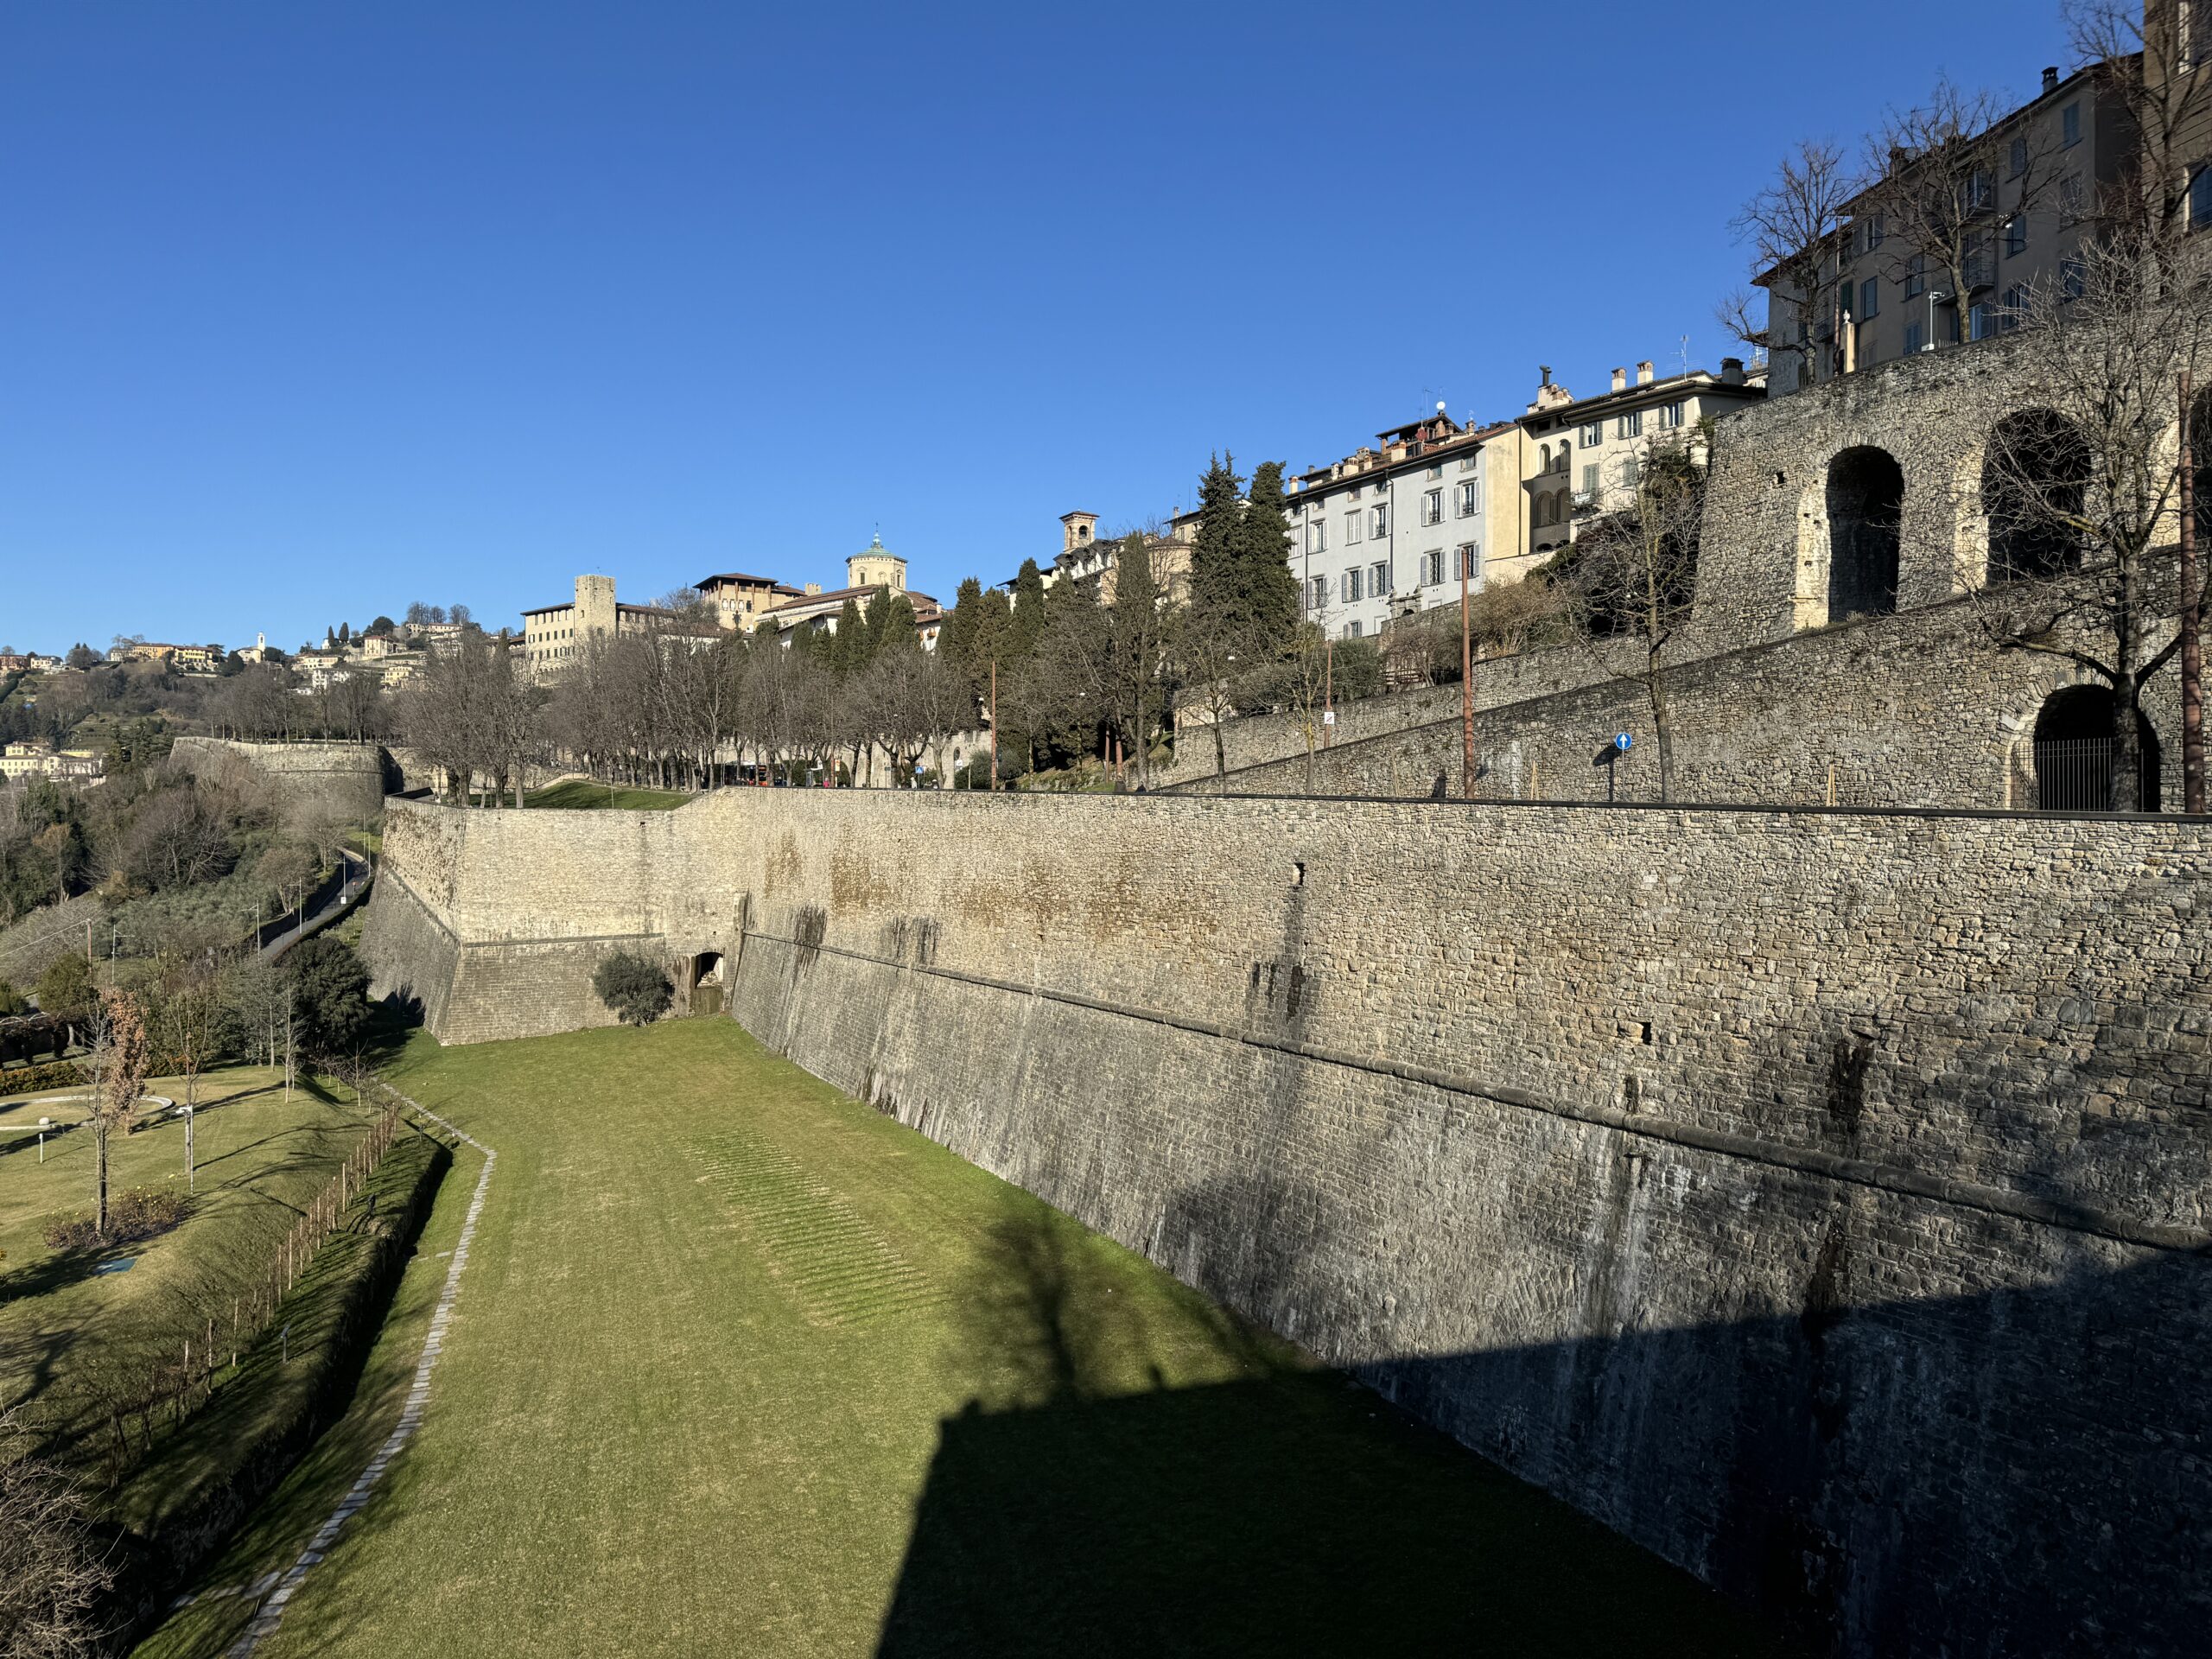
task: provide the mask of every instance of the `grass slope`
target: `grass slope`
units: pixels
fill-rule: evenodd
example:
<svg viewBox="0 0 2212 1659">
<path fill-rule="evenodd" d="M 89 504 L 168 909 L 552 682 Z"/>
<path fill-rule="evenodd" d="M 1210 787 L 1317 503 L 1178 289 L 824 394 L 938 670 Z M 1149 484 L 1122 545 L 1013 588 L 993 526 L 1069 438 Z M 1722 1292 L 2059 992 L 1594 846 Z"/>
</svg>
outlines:
<svg viewBox="0 0 2212 1659">
<path fill-rule="evenodd" d="M 19 1098 L 0 1101 L 0 1403 L 19 1405 L 34 1432 L 55 1437 L 64 1451 L 91 1456 L 110 1395 L 134 1388 L 151 1355 L 169 1356 L 212 1315 L 226 1322 L 230 1297 L 260 1280 L 276 1246 L 365 1132 L 372 1114 L 351 1103 L 301 1090 L 286 1103 L 280 1074 L 264 1068 L 236 1068 L 202 1076 L 194 1142 L 198 1195 L 184 1224 L 166 1235 L 111 1250 L 60 1255 L 46 1247 L 41 1233 L 49 1217 L 91 1213 L 93 1199 L 92 1136 L 79 1127 L 48 1136 L 44 1163 L 39 1161 L 36 1126 L 41 1115 L 73 1126 L 85 1116 L 81 1102 Z M 183 1190 L 184 1126 L 175 1121 L 111 1141 L 111 1182 L 117 1192 L 141 1186 Z M 154 1079 L 149 1092 L 181 1097 L 178 1080 Z M 135 1257 L 126 1273 L 95 1273 L 97 1266 Z"/>
<path fill-rule="evenodd" d="M 524 809 L 650 810 L 671 810 L 683 805 L 694 798 L 689 793 L 627 785 L 608 785 L 582 779 L 569 779 L 533 793 L 525 791 Z"/>
<path fill-rule="evenodd" d="M 266 1655 L 1439 1651 L 1716 1655 L 1766 1651 L 1760 1638 L 1694 1583 L 1233 1320 L 1144 1262 L 766 1053 L 728 1020 L 692 1020 L 442 1052 L 418 1037 L 396 1070 L 400 1085 L 501 1153 L 422 1430 L 294 1600 Z M 395 1419 L 477 1165 L 462 1149 L 352 1410 L 202 1583 L 221 1592 L 288 1565 Z M 222 1595 L 188 1608 L 141 1650 L 149 1659 L 219 1653 L 251 1611 L 246 1598 Z"/>
</svg>

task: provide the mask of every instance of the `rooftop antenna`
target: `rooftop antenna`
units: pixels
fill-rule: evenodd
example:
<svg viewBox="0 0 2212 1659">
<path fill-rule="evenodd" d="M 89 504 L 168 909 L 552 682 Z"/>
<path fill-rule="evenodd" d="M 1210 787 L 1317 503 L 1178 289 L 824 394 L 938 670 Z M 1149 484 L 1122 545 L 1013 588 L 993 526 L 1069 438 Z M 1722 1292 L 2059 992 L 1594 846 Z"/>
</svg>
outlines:
<svg viewBox="0 0 2212 1659">
<path fill-rule="evenodd" d="M 1686 377 L 1689 372 L 1689 354 L 1688 351 L 1689 337 L 1685 334 L 1681 339 L 1681 348 L 1680 354 L 1682 365 L 1682 372 Z"/>
</svg>

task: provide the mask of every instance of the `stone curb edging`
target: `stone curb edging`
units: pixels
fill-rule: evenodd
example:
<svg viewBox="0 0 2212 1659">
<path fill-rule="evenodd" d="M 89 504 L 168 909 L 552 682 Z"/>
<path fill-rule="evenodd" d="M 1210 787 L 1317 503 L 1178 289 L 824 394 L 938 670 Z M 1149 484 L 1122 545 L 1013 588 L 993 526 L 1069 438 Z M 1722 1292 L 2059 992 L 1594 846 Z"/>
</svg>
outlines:
<svg viewBox="0 0 2212 1659">
<path fill-rule="evenodd" d="M 334 1546 L 343 1524 L 365 1504 L 372 1489 L 419 1425 L 426 1407 L 432 1370 L 439 1356 L 496 1160 L 496 1152 L 413 1100 L 401 1094 L 396 1097 L 418 1115 L 481 1154 L 484 1160 L 399 1421 L 358 1478 L 312 1538 L 295 1563 L 276 1580 L 245 1630 L 227 1651 L 227 1659 L 248 1659 L 260 1642 L 278 1630 L 285 1609 L 309 1572 Z"/>
</svg>

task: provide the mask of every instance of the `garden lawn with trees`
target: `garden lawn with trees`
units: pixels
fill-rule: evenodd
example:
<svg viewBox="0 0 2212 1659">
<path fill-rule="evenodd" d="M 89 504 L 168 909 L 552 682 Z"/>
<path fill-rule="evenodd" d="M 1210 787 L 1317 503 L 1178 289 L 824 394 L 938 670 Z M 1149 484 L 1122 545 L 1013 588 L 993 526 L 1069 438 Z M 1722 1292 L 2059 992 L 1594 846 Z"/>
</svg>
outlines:
<svg viewBox="0 0 2212 1659">
<path fill-rule="evenodd" d="M 1695 1583 L 1255 1332 L 1134 1255 L 768 1052 L 728 1020 L 695 1019 L 444 1050 L 418 1033 L 388 1075 L 499 1154 L 419 1429 L 297 1591 L 261 1655 L 682 1654 L 1402 1651 L 1722 1655 L 1770 1651 L 1761 1636 Z M 290 1566 L 396 1421 L 479 1165 L 461 1148 L 353 1409 L 193 1588 L 220 1593 Z M 140 1650 L 153 1659 L 220 1653 L 253 1614 L 251 1597 L 212 1593 L 179 1611 Z"/>
<path fill-rule="evenodd" d="M 281 1069 L 235 1066 L 198 1077 L 192 1177 L 185 1173 L 185 1123 L 149 1104 L 137 1116 L 151 1127 L 110 1134 L 110 1185 L 118 1208 L 181 1212 L 176 1224 L 134 1240 L 111 1221 L 110 1239 L 55 1247 L 48 1238 L 62 1224 L 90 1222 L 95 1211 L 94 1138 L 85 1099 L 33 1096 L 0 1101 L 0 1396 L 40 1452 L 101 1486 L 137 1470 L 147 1436 L 134 1419 L 117 1436 L 114 1411 L 146 1385 L 149 1375 L 219 1315 L 226 1344 L 232 1302 L 262 1282 L 274 1250 L 365 1132 L 373 1115 L 343 1090 L 318 1084 L 286 1091 Z M 154 1077 L 149 1094 L 181 1099 L 183 1078 Z M 39 1118 L 54 1118 L 41 1160 Z"/>
</svg>

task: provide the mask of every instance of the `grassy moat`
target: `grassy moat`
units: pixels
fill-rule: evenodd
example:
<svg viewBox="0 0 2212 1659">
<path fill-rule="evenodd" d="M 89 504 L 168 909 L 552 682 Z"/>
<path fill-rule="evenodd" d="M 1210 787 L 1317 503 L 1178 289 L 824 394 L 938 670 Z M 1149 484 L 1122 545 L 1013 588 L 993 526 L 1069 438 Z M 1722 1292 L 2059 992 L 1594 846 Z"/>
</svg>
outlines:
<svg viewBox="0 0 2212 1659">
<path fill-rule="evenodd" d="M 1147 1263 L 769 1054 L 730 1021 L 703 1020 L 443 1051 L 418 1035 L 390 1073 L 399 1086 L 500 1154 L 422 1427 L 257 1652 L 282 1655 L 1258 1653 L 1737 1654 L 1771 1651 L 1758 1632 L 1697 1584 L 1233 1319 Z M 351 1410 L 195 1586 L 220 1592 L 289 1565 L 396 1420 L 480 1161 L 461 1149 Z M 215 1595 L 178 1612 L 140 1651 L 168 1658 L 221 1653 L 247 1622 L 247 1599 Z"/>
</svg>

